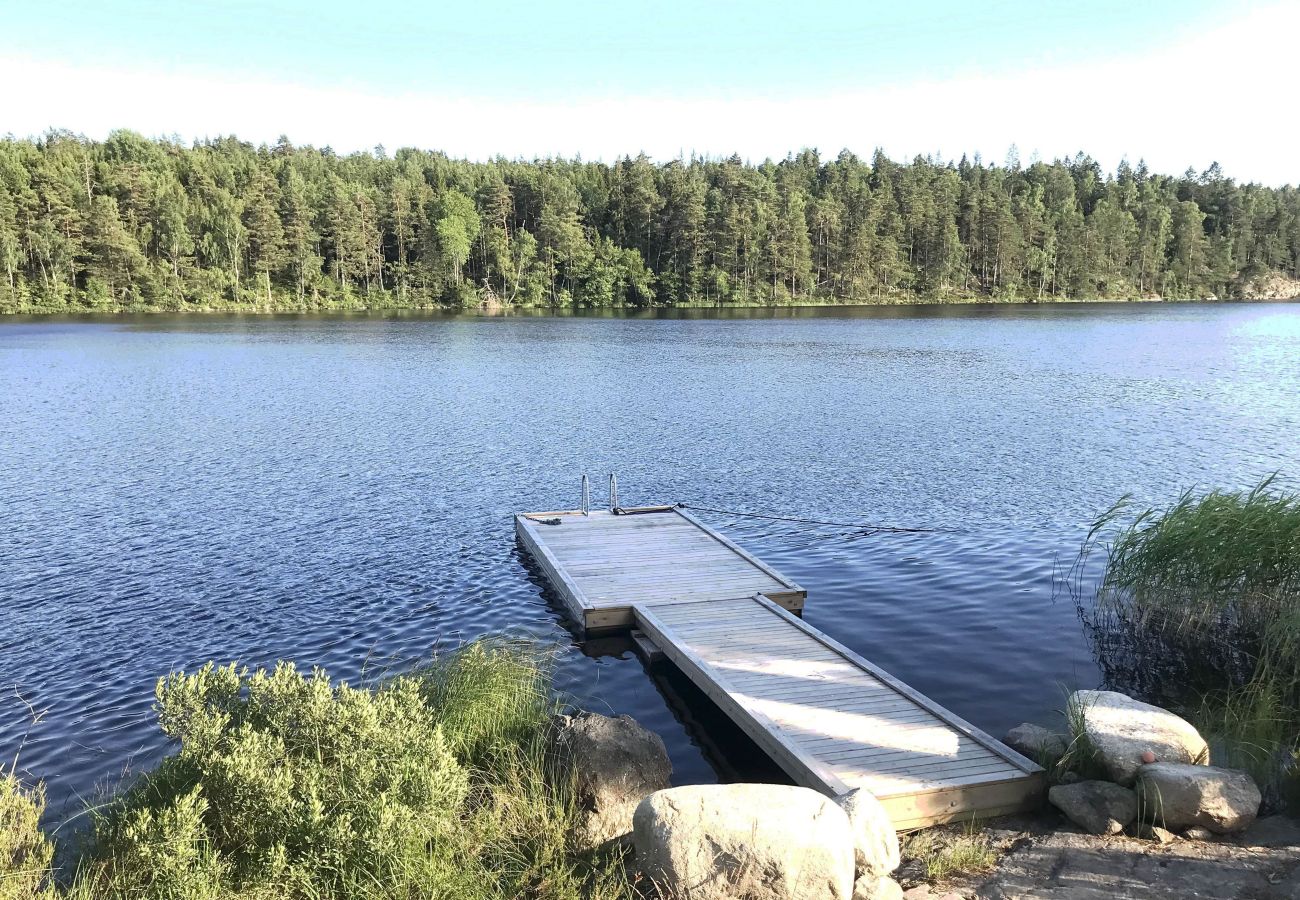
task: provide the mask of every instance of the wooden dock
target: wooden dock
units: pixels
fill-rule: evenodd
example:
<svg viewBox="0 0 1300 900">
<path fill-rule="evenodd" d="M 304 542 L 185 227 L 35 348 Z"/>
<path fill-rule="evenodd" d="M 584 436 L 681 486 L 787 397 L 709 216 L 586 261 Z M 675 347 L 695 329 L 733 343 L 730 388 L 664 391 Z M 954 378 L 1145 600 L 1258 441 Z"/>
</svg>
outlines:
<svg viewBox="0 0 1300 900">
<path fill-rule="evenodd" d="M 622 513 L 528 513 L 515 519 L 519 541 L 541 567 L 573 616 L 587 631 L 637 628 L 650 640 L 787 772 L 795 782 L 835 797 L 861 787 L 881 800 L 899 830 L 965 818 L 1006 814 L 1039 805 L 1046 782 L 1040 767 L 798 618 L 807 592 L 680 508 L 656 507 Z"/>
<path fill-rule="evenodd" d="M 588 515 L 572 511 L 521 514 L 516 517 L 517 539 L 539 565 L 574 619 L 587 634 L 611 630 L 626 630 L 634 625 L 632 607 L 638 601 L 668 601 L 700 603 L 751 596 L 760 591 L 787 609 L 801 611 L 806 591 L 708 527 L 682 508 L 649 507 L 616 514 L 606 511 L 593 511 Z"/>
</svg>

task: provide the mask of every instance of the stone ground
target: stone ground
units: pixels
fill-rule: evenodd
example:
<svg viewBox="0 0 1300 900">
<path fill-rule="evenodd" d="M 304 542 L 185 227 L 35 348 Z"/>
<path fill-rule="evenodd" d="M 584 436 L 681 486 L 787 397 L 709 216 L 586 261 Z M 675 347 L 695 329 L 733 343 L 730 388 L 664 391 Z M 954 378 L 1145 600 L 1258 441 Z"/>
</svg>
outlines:
<svg viewBox="0 0 1300 900">
<path fill-rule="evenodd" d="M 990 820 L 984 830 L 1001 856 L 994 869 L 981 874 L 954 876 L 942 883 L 925 885 L 923 863 L 907 860 L 895 876 L 906 889 L 906 900 L 984 900 L 1150 900 L 1209 898 L 1213 900 L 1300 900 L 1300 821 L 1276 816 L 1260 820 L 1240 836 L 1204 841 L 1180 839 L 1166 845 L 1127 837 L 1098 837 L 1081 832 L 1053 813 L 1039 817 Z M 955 841 L 969 833 L 958 825 L 949 830 Z"/>
</svg>

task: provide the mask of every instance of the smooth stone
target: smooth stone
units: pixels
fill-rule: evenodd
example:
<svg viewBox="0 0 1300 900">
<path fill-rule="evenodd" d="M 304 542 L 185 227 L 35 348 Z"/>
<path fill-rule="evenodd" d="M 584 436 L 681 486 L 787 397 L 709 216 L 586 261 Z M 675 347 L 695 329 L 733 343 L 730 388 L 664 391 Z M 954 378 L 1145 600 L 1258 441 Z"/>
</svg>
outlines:
<svg viewBox="0 0 1300 900">
<path fill-rule="evenodd" d="M 1138 770 L 1144 763 L 1143 754 L 1149 751 L 1155 755 L 1156 761 L 1187 764 L 1204 764 L 1209 762 L 1208 745 L 1190 723 L 1165 709 L 1135 700 L 1121 693 L 1096 690 L 1081 690 L 1074 693 L 1068 701 L 1071 722 L 1081 722 L 1083 736 L 1095 751 L 1111 781 L 1130 787 L 1136 779 Z"/>
<path fill-rule="evenodd" d="M 835 800 L 847 815 L 854 840 L 856 873 L 860 876 L 869 875 L 875 877 L 887 875 L 897 869 L 901 862 L 900 846 L 896 832 L 887 812 L 875 796 L 866 790 L 855 789 Z"/>
<path fill-rule="evenodd" d="M 1046 728 L 1032 723 L 1023 723 L 1011 729 L 1003 738 L 1002 742 L 1024 756 L 1048 769 L 1053 768 L 1067 752 L 1067 742 L 1061 735 Z"/>
<path fill-rule="evenodd" d="M 554 717 L 550 734 L 552 758 L 566 777 L 573 777 L 579 802 L 585 811 L 583 833 L 578 836 L 584 847 L 592 848 L 630 835 L 636 808 L 646 796 L 670 786 L 671 764 L 662 739 L 626 715 L 613 718 L 590 712 L 582 712 L 575 715 Z"/>
<path fill-rule="evenodd" d="M 1143 766 L 1139 773 L 1137 791 L 1143 800 L 1143 818 L 1171 829 L 1200 826 L 1220 834 L 1242 831 L 1255 821 L 1262 800 L 1260 791 L 1249 774 L 1242 771 L 1206 766 L 1158 762 Z"/>
<path fill-rule="evenodd" d="M 890 877 L 880 876 L 862 875 L 855 881 L 852 900 L 904 900 L 904 893 L 900 885 Z"/>
<path fill-rule="evenodd" d="M 1178 840 L 1179 836 L 1173 832 L 1164 828 L 1144 822 L 1133 822 L 1125 830 L 1125 834 L 1135 838 L 1151 841 L 1161 844 L 1169 844 Z"/>
<path fill-rule="evenodd" d="M 659 791 L 642 800 L 634 816 L 633 839 L 640 869 L 666 897 L 687 897 L 698 900 L 851 900 L 855 879 L 855 845 L 847 814 L 829 798 L 807 788 L 764 784 L 691 785 Z"/>
<path fill-rule="evenodd" d="M 1077 825 L 1090 833 L 1098 835 L 1112 835 L 1121 833 L 1125 827 L 1137 819 L 1139 811 L 1139 801 L 1134 791 L 1108 782 L 1096 781 L 1083 781 L 1072 785 L 1057 785 L 1050 788 L 1048 794 L 1049 801 Z"/>
</svg>

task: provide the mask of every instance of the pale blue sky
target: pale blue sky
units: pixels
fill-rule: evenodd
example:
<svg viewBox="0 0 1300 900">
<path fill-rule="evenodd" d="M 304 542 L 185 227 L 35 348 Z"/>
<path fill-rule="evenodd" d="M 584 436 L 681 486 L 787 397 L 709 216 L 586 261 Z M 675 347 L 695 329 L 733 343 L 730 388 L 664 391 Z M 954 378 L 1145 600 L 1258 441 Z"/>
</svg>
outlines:
<svg viewBox="0 0 1300 900">
<path fill-rule="evenodd" d="M 1219 160 L 1233 175 L 1273 183 L 1293 180 L 1289 112 L 1294 108 L 1291 40 L 1300 28 L 1300 3 L 1189 0 L 1117 0 L 891 3 L 664 0 L 654 3 L 604 2 L 526 3 L 492 0 L 451 3 L 266 0 L 217 3 L 180 0 L 0 0 L 0 130 L 26 136 L 57 126 L 99 137 L 114 127 L 192 138 L 232 132 L 255 142 L 272 141 L 283 131 L 296 141 L 350 150 L 414 144 L 472 157 L 562 154 L 606 159 L 643 150 L 661 159 L 691 152 L 779 157 L 808 145 L 832 155 L 845 146 L 865 155 L 880 145 L 893 155 L 981 153 L 1001 160 L 1010 144 L 1051 157 L 1086 149 L 1110 166 L 1126 155 L 1173 173 Z M 1267 142 L 1237 126 L 1264 117 L 1276 123 Z"/>
<path fill-rule="evenodd" d="M 663 92 L 689 93 L 702 89 L 795 93 L 824 87 L 831 78 L 840 86 L 944 77 L 970 70 L 1007 71 L 1032 63 L 1135 53 L 1175 36 L 1223 20 L 1245 5 L 1201 0 L 1089 0 L 1056 4 L 1029 0 L 856 3 L 850 0 L 717 2 L 686 0 L 524 3 L 511 0 L 470 0 L 454 3 L 258 0 L 218 3 L 187 0 L 30 0 L 6 3 L 3 49 L 82 63 L 138 65 L 145 62 L 201 72 L 234 70 L 321 85 L 350 85 L 378 89 L 465 91 L 495 96 Z"/>
</svg>

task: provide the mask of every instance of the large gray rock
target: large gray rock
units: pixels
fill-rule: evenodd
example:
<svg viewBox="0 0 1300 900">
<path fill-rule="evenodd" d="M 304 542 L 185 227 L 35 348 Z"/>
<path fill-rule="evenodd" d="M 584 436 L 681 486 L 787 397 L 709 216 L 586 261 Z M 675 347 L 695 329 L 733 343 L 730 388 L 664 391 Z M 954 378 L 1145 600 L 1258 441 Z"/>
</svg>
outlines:
<svg viewBox="0 0 1300 900">
<path fill-rule="evenodd" d="M 1078 826 L 1095 835 L 1112 835 L 1121 833 L 1125 827 L 1137 819 L 1139 812 L 1139 800 L 1134 791 L 1112 783 L 1099 781 L 1084 781 L 1073 784 L 1052 786 L 1048 793 L 1049 802 L 1056 807 Z"/>
<path fill-rule="evenodd" d="M 652 793 L 670 786 L 671 766 L 663 740 L 628 716 L 613 718 L 590 712 L 582 712 L 572 716 L 556 716 L 552 723 L 551 736 L 552 757 L 562 777 L 572 778 L 585 814 L 583 833 L 578 836 L 583 846 L 594 847 L 630 834 L 636 805 Z"/>
<path fill-rule="evenodd" d="M 1173 830 L 1200 825 L 1218 834 L 1240 831 L 1255 821 L 1261 801 L 1261 793 L 1250 775 L 1241 771 L 1205 766 L 1158 762 L 1141 767 L 1136 788 L 1142 800 L 1144 818 Z"/>
<path fill-rule="evenodd" d="M 892 878 L 867 875 L 861 875 L 855 883 L 851 900 L 903 900 L 904 896 L 903 888 Z"/>
<path fill-rule="evenodd" d="M 1067 742 L 1061 735 L 1041 726 L 1030 723 L 1022 723 L 1009 731 L 1003 738 L 1002 742 L 1026 757 L 1049 769 L 1055 766 L 1065 754 L 1067 749 Z"/>
<path fill-rule="evenodd" d="M 1150 752 L 1156 761 L 1189 764 L 1209 764 L 1209 747 L 1191 724 L 1165 709 L 1141 702 L 1117 692 L 1084 690 L 1073 693 L 1068 702 L 1072 722 L 1080 723 L 1085 740 L 1093 748 L 1111 780 L 1123 785 L 1133 785 L 1139 768 L 1144 764 L 1143 754 Z"/>
<path fill-rule="evenodd" d="M 887 812 L 879 801 L 870 792 L 860 789 L 855 789 L 835 800 L 847 814 L 855 846 L 855 859 L 856 871 L 859 876 L 868 875 L 878 878 L 895 870 L 901 863 L 900 847 L 897 834 Z"/>
<path fill-rule="evenodd" d="M 639 866 L 666 897 L 702 900 L 850 900 L 854 887 L 854 843 L 846 813 L 831 800 L 810 789 L 778 785 L 735 784 L 687 786 L 660 791 L 646 798 L 635 811 L 633 837 Z"/>
</svg>

